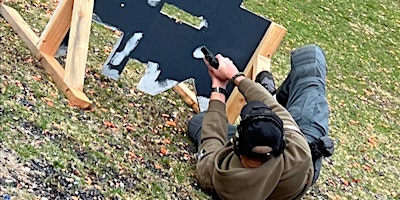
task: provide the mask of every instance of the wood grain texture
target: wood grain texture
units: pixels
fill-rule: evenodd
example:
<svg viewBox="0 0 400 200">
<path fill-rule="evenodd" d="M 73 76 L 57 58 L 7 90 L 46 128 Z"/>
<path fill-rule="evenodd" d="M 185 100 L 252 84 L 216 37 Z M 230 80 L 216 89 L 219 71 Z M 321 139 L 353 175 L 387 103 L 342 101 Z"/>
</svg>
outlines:
<svg viewBox="0 0 400 200">
<path fill-rule="evenodd" d="M 54 56 L 58 49 L 61 43 L 69 29 L 71 24 L 73 6 L 74 0 L 63 0 L 59 4 L 50 20 L 42 34 L 37 45 L 39 50 L 44 53 Z"/>
<path fill-rule="evenodd" d="M 273 22 L 268 29 L 248 64 L 243 73 L 249 78 L 253 80 L 255 79 L 255 76 L 259 70 L 264 68 L 267 69 L 271 67 L 265 66 L 259 66 L 270 63 L 267 59 L 272 59 L 272 57 L 278 47 L 284 36 L 287 30 L 282 26 Z M 226 109 L 228 121 L 231 123 L 235 122 L 242 108 L 246 103 L 245 99 L 242 94 L 238 91 L 237 86 L 231 94 L 226 104 L 227 104 Z"/>
<path fill-rule="evenodd" d="M 94 1 L 92 0 L 75 0 L 73 9 L 70 33 L 66 63 L 65 70 L 64 82 L 71 88 L 78 90 L 83 91 L 84 80 L 87 58 L 89 42 L 91 23 L 93 11 Z"/>
</svg>

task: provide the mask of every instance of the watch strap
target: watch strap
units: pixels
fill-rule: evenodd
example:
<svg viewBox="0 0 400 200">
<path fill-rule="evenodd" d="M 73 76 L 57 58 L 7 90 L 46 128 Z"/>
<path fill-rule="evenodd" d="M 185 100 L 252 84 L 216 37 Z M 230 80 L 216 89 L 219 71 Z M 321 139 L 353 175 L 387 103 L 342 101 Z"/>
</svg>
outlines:
<svg viewBox="0 0 400 200">
<path fill-rule="evenodd" d="M 236 78 L 238 78 L 240 76 L 244 76 L 246 75 L 242 72 L 240 72 L 236 74 L 230 79 L 230 83 L 235 86 L 236 86 L 235 82 L 234 82 Z"/>
<path fill-rule="evenodd" d="M 212 90 L 212 92 L 215 92 L 223 94 L 224 94 L 226 97 L 227 93 L 226 89 L 225 89 L 221 87 L 213 87 Z"/>
</svg>

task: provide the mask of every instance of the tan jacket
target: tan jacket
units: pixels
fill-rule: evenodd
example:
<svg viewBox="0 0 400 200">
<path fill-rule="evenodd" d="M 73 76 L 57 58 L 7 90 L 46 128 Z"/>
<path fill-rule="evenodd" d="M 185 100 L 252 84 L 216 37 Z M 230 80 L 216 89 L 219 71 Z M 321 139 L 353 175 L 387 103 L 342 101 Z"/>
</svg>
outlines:
<svg viewBox="0 0 400 200">
<path fill-rule="evenodd" d="M 201 135 L 202 139 L 202 143 L 199 147 L 199 152 L 202 153 L 196 167 L 197 179 L 204 190 L 214 190 L 220 198 L 232 200 L 235 199 L 241 200 L 246 199 L 256 200 L 271 199 L 297 199 L 301 197 L 311 185 L 313 174 L 313 166 L 309 146 L 306 140 L 288 111 L 279 104 L 269 93 L 265 88 L 249 79 L 246 79 L 240 82 L 239 89 L 248 102 L 256 100 L 266 103 L 283 121 L 286 135 L 286 148 L 283 154 L 278 157 L 273 157 L 258 168 L 244 168 L 241 164 L 239 158 L 234 154 L 232 143 L 226 140 L 227 128 L 226 108 L 225 104 L 217 100 L 210 101 L 208 110 L 204 118 Z"/>
</svg>

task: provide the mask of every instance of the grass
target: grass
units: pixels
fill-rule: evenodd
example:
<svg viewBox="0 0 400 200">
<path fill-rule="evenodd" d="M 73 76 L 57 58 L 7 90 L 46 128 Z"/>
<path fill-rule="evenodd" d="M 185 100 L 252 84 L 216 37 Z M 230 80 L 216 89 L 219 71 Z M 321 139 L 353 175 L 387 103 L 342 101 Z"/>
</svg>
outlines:
<svg viewBox="0 0 400 200">
<path fill-rule="evenodd" d="M 200 30 L 203 19 L 199 17 L 193 16 L 192 14 L 185 12 L 187 11 L 182 10 L 175 6 L 171 4 L 165 3 L 160 11 L 160 13 L 161 13 L 171 18 L 176 20 L 177 23 L 183 23 L 198 29 Z"/>
<path fill-rule="evenodd" d="M 82 110 L 72 107 L 4 19 L 0 17 L 0 169 L 0 195 L 9 195 L 16 199 L 61 198 L 83 198 L 87 196 L 109 199 L 207 199 L 212 198 L 200 190 L 195 180 L 194 168 L 195 164 L 193 144 L 189 141 L 186 130 L 187 119 L 194 113 L 175 92 L 168 91 L 153 97 L 138 91 L 135 87 L 144 71 L 144 66 L 130 60 L 119 81 L 112 81 L 100 75 L 101 67 L 118 36 L 95 23 L 92 27 L 85 83 L 85 92 L 93 102 L 92 110 Z M 400 92 L 400 35 L 400 2 L 393 0 L 380 1 L 316 0 L 298 1 L 262 0 L 244 0 L 244 7 L 286 27 L 288 31 L 273 59 L 273 72 L 280 84 L 290 68 L 289 51 L 304 44 L 316 43 L 325 50 L 329 70 L 327 96 L 331 108 L 330 125 L 330 135 L 335 139 L 336 149 L 334 156 L 325 160 L 320 179 L 303 199 L 396 199 L 400 198 L 399 169 Z M 39 36 L 57 3 L 40 1 L 13 0 L 3 2 L 18 11 Z"/>
</svg>

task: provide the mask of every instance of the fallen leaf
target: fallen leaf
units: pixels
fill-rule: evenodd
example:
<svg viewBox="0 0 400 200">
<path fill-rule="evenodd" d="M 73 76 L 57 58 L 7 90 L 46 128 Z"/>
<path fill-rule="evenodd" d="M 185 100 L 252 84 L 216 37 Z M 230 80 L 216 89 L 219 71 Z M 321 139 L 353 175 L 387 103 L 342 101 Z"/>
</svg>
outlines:
<svg viewBox="0 0 400 200">
<path fill-rule="evenodd" d="M 106 127 L 115 128 L 116 127 L 112 122 L 108 121 L 104 121 L 103 123 Z"/>
<path fill-rule="evenodd" d="M 177 126 L 175 122 L 173 121 L 168 121 L 165 123 L 169 126 L 177 127 L 175 126 Z"/>
<path fill-rule="evenodd" d="M 368 90 L 369 89 L 365 89 L 363 90 L 367 96 L 371 96 L 375 94 L 373 92 Z"/>
<path fill-rule="evenodd" d="M 353 182 L 358 183 L 362 181 L 358 179 L 353 179 Z"/>
<path fill-rule="evenodd" d="M 359 124 L 359 121 L 353 120 L 351 120 L 349 121 L 351 125 L 355 125 Z"/>
<path fill-rule="evenodd" d="M 47 105 L 51 107 L 55 106 L 53 105 L 55 104 L 51 101 L 47 101 Z"/>
<path fill-rule="evenodd" d="M 133 126 L 127 125 L 126 128 L 127 131 L 136 131 L 136 130 Z"/>
<path fill-rule="evenodd" d="M 363 165 L 363 167 L 367 172 L 371 172 L 371 168 L 367 165 Z"/>
<path fill-rule="evenodd" d="M 33 76 L 33 79 L 37 81 L 41 81 L 42 79 L 40 75 L 36 75 L 38 76 Z"/>
<path fill-rule="evenodd" d="M 358 163 L 356 162 L 352 164 L 354 165 L 353 166 L 357 168 L 360 168 L 362 166 Z"/>
<path fill-rule="evenodd" d="M 167 138 L 163 140 L 162 143 L 165 144 L 170 144 L 172 142 Z"/>
<path fill-rule="evenodd" d="M 128 152 L 128 156 L 132 159 L 136 159 L 137 157 L 137 155 L 133 152 Z"/>
<path fill-rule="evenodd" d="M 158 169 L 159 170 L 163 168 L 157 163 L 154 164 L 155 169 Z"/>
<path fill-rule="evenodd" d="M 374 136 L 372 136 L 368 138 L 368 144 L 372 147 L 377 147 L 378 145 L 378 144 Z"/>
<path fill-rule="evenodd" d="M 168 153 L 167 149 L 163 148 L 161 148 L 160 152 L 162 153 L 160 154 L 166 155 Z"/>
<path fill-rule="evenodd" d="M 348 181 L 343 178 L 341 178 L 342 183 L 346 186 L 349 186 L 350 182 L 349 184 L 349 181 Z"/>
</svg>

